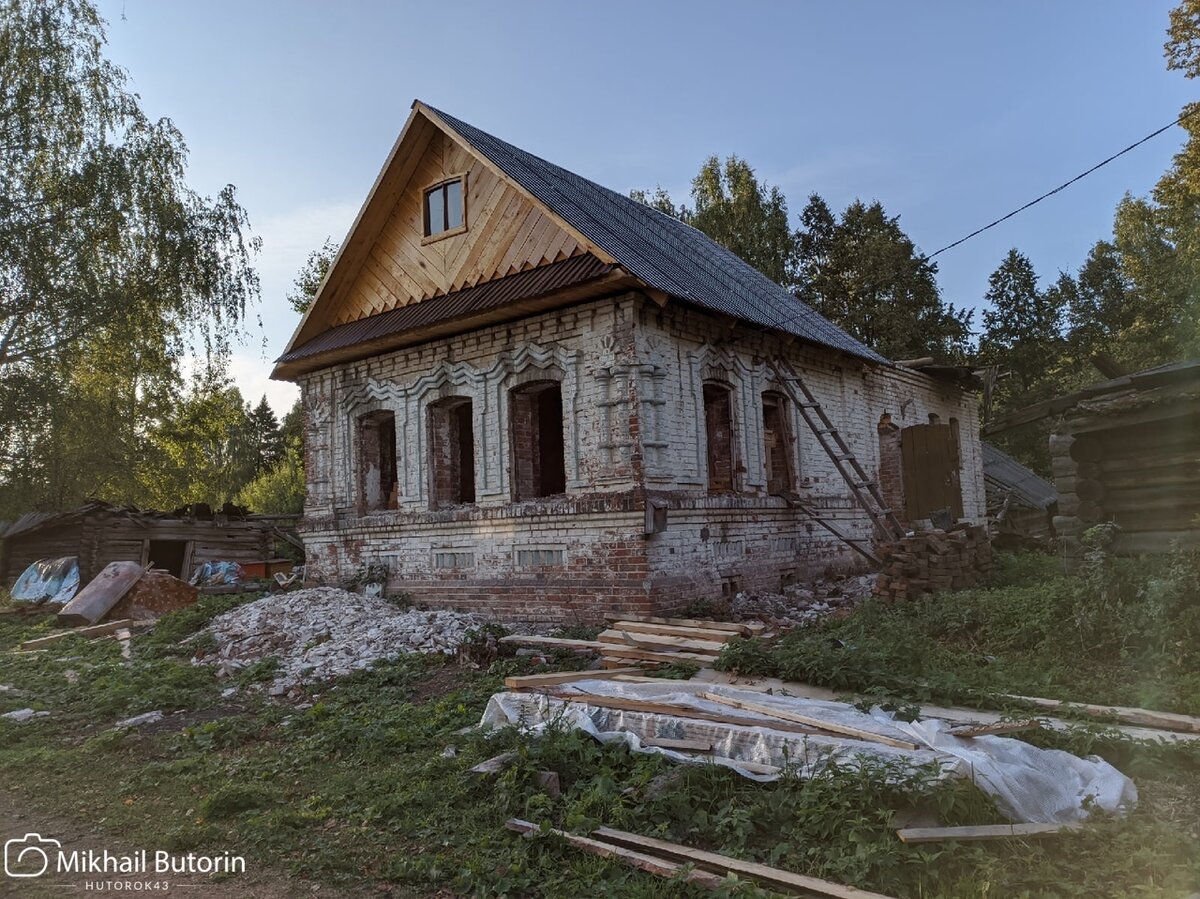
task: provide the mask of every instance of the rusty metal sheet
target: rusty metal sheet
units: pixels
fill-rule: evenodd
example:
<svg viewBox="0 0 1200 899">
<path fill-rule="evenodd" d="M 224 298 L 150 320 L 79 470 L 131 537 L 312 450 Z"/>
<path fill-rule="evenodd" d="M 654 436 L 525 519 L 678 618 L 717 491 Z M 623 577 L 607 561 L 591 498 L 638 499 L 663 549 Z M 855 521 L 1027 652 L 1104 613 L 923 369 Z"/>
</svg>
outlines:
<svg viewBox="0 0 1200 899">
<path fill-rule="evenodd" d="M 345 348 L 419 327 L 457 318 L 510 303 L 543 295 L 559 289 L 599 277 L 613 268 L 590 254 L 584 254 L 532 269 L 336 326 L 278 358 L 277 363 L 293 362 L 333 350 Z"/>
<path fill-rule="evenodd" d="M 146 568 L 136 561 L 118 561 L 111 563 L 80 591 L 57 615 L 57 621 L 61 624 L 71 626 L 96 624 L 111 610 L 142 576 Z"/>
</svg>

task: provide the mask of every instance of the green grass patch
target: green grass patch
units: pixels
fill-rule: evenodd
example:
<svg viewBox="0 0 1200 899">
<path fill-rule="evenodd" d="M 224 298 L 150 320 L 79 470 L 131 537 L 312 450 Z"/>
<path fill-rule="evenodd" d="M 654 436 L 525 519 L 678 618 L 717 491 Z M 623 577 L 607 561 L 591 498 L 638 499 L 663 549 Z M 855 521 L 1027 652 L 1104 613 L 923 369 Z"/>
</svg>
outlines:
<svg viewBox="0 0 1200 899">
<path fill-rule="evenodd" d="M 512 815 L 579 833 L 602 824 L 687 843 L 902 897 L 1185 896 L 1200 882 L 1199 754 L 1191 748 L 1148 747 L 1094 728 L 1029 738 L 1085 754 L 1103 747 L 1138 781 L 1143 803 L 1125 820 L 1100 820 L 1080 834 L 1038 841 L 908 846 L 893 836 L 900 814 L 916 809 L 934 813 L 947 825 L 999 821 L 991 802 L 969 783 L 939 780 L 931 769 L 898 764 L 827 765 L 817 777 L 757 784 L 716 766 L 679 766 L 553 726 L 539 739 L 522 738 L 511 728 L 487 735 L 469 729 L 504 676 L 533 670 L 526 658 L 502 658 L 474 669 L 440 656 L 408 656 L 312 689 L 306 709 L 269 703 L 251 689 L 222 705 L 222 682 L 171 642 L 195 633 L 229 598 L 210 597 L 204 607 L 167 617 L 153 635 L 136 638 L 133 662 L 125 665 L 114 641 L 74 641 L 34 658 L 0 654 L 0 705 L 48 708 L 55 715 L 19 726 L 0 722 L 0 766 L 11 789 L 28 791 L 38 806 L 100 823 L 129 842 L 172 851 L 233 850 L 247 855 L 254 866 L 271 866 L 364 894 L 493 896 L 682 897 L 700 893 L 581 853 L 548 836 L 525 841 L 502 828 Z M 1053 648 L 1052 633 L 1064 620 L 1045 608 L 1047 594 L 1065 603 L 1070 582 L 1047 574 L 1042 560 L 1020 557 L 1001 563 L 991 587 L 906 606 L 868 606 L 846 621 L 794 635 L 765 650 L 740 643 L 725 659 L 749 658 L 777 673 L 853 688 L 879 683 L 902 696 L 917 681 L 980 695 L 997 688 L 1035 692 L 1032 658 Z M 198 714 L 184 726 L 140 732 L 112 730 L 115 718 L 154 708 L 183 708 Z M 1053 684 L 1099 687 L 1085 663 L 1069 663 L 1060 649 Z M 475 763 L 511 749 L 518 753 L 512 767 L 491 778 L 468 773 Z M 557 771 L 563 794 L 553 799 L 536 786 L 537 771 Z M 0 640 L 12 644 L 29 625 L 0 624 Z M 730 883 L 728 896 L 764 895 L 752 885 Z M 870 677 L 855 675 L 854 664 L 870 664 Z"/>
</svg>

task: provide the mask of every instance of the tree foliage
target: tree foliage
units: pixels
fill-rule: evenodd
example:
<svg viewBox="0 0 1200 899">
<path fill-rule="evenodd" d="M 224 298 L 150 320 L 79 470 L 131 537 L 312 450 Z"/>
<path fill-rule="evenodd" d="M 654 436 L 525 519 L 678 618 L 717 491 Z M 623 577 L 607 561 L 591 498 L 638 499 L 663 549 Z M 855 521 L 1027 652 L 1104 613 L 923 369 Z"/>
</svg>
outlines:
<svg viewBox="0 0 1200 899">
<path fill-rule="evenodd" d="M 800 298 L 866 344 L 892 359 L 908 359 L 930 355 L 943 360 L 963 358 L 967 350 L 971 313 L 942 302 L 936 278 L 937 266 L 922 255 L 899 225 L 899 216 L 888 216 L 878 200 L 868 205 L 857 199 L 837 219 L 821 197 L 813 193 L 801 215 L 801 226 L 797 234 L 800 264 Z"/>
<path fill-rule="evenodd" d="M 170 120 L 146 117 L 123 72 L 104 57 L 105 25 L 89 0 L 1 0 L 0 5 L 0 507 L 14 511 L 71 504 L 89 494 L 128 500 L 151 455 L 144 438 L 179 385 L 181 359 L 194 352 L 217 371 L 259 290 L 251 260 L 258 246 L 231 185 L 212 198 L 200 196 L 185 183 L 187 153 L 183 138 Z"/>
<path fill-rule="evenodd" d="M 288 294 L 287 299 L 294 311 L 304 314 L 311 305 L 338 251 L 338 246 L 327 237 L 321 247 L 310 252 L 295 280 L 292 292 Z"/>
</svg>

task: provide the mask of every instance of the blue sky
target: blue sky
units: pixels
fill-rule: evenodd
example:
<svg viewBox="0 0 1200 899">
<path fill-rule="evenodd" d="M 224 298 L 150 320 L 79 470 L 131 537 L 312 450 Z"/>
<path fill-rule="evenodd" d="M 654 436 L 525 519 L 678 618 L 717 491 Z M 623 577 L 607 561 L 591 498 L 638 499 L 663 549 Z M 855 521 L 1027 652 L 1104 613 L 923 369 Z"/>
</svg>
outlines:
<svg viewBox="0 0 1200 899">
<path fill-rule="evenodd" d="M 686 199 L 691 178 L 707 155 L 738 153 L 788 196 L 794 217 L 814 191 L 839 210 L 857 197 L 880 200 L 924 252 L 932 252 L 1063 181 L 1173 119 L 1196 92 L 1178 73 L 1167 73 L 1161 53 L 1171 0 L 973 3 L 655 2 L 388 2 L 99 0 L 109 24 L 109 57 L 127 69 L 149 115 L 172 117 L 189 142 L 192 186 L 207 194 L 232 181 L 265 245 L 260 260 L 264 333 L 255 330 L 233 360 L 233 375 L 252 400 L 266 391 L 279 412 L 291 404 L 295 388 L 266 381 L 271 365 L 296 323 L 283 298 L 306 255 L 328 235 L 341 241 L 416 97 L 615 190 L 664 185 L 678 201 Z M 1029 254 L 1044 281 L 1080 265 L 1094 240 L 1109 235 L 1114 207 L 1125 192 L 1146 193 L 1182 144 L 1183 130 L 1175 128 L 1052 199 L 938 258 L 943 296 L 958 305 L 978 306 L 989 274 L 1012 245 Z"/>
</svg>

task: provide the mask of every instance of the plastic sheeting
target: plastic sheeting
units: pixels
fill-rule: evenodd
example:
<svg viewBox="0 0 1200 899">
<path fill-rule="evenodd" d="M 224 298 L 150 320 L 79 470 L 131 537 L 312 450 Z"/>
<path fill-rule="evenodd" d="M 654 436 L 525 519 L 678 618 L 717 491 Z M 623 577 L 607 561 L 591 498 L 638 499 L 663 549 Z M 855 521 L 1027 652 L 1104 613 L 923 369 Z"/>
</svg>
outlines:
<svg viewBox="0 0 1200 899">
<path fill-rule="evenodd" d="M 560 694 L 581 694 L 581 700 L 570 702 L 540 694 L 504 693 L 493 695 L 480 722 L 485 726 L 517 725 L 535 734 L 556 723 L 585 731 L 603 742 L 622 741 L 636 752 L 659 753 L 680 762 L 722 764 L 753 780 L 771 781 L 780 775 L 756 773 L 738 765 L 738 761 L 793 769 L 799 777 L 812 776 L 831 763 L 854 766 L 866 759 L 912 765 L 937 764 L 943 777 L 967 777 L 994 799 L 999 810 L 1016 823 L 1067 823 L 1086 819 L 1093 808 L 1119 814 L 1135 806 L 1138 792 L 1132 781 L 1099 757 L 1081 758 L 1059 750 L 1046 750 L 1003 736 L 957 737 L 948 732 L 950 724 L 934 718 L 908 723 L 877 707 L 867 714 L 846 703 L 770 695 L 731 687 L 673 681 L 636 683 L 597 679 L 576 682 L 555 688 Z M 587 704 L 583 693 L 677 705 L 737 718 L 763 720 L 765 714 L 740 710 L 698 697 L 700 690 L 793 712 L 916 743 L 924 748 L 911 750 L 850 738 L 792 733 L 759 726 L 737 726 L 645 712 L 617 710 Z M 655 738 L 698 739 L 712 742 L 712 759 L 647 745 L 643 740 Z"/>
<path fill-rule="evenodd" d="M 77 557 L 63 557 L 55 559 L 42 559 L 28 566 L 15 583 L 11 591 L 13 601 L 35 604 L 46 602 L 57 604 L 65 604 L 76 594 L 80 585 L 80 575 Z"/>
<path fill-rule="evenodd" d="M 244 571 L 238 563 L 230 561 L 208 561 L 197 567 L 189 582 L 194 586 L 222 586 L 239 584 L 245 577 Z"/>
</svg>

